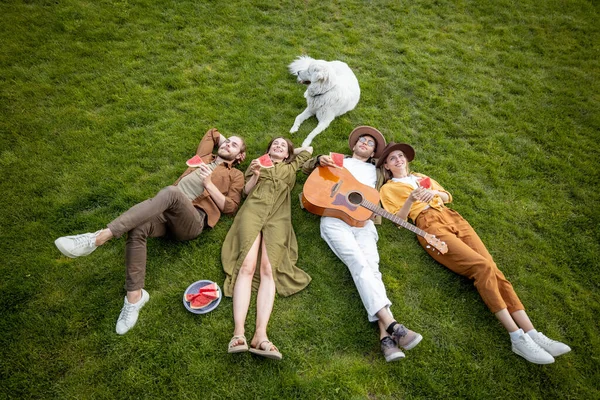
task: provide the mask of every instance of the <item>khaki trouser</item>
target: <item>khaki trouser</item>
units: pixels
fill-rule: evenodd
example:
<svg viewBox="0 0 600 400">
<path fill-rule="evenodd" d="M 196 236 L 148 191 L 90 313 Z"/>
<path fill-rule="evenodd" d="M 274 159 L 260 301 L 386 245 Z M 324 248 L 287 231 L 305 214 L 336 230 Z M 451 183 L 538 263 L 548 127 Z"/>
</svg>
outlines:
<svg viewBox="0 0 600 400">
<path fill-rule="evenodd" d="M 206 214 L 201 210 L 193 206 L 191 201 L 175 186 L 168 186 L 160 191 L 156 196 L 134 206 L 107 225 L 114 237 L 119 237 L 128 231 L 128 236 L 126 244 L 126 283 L 125 287 L 127 291 L 134 291 L 143 288 L 146 270 L 146 260 L 147 256 L 146 249 L 147 237 L 160 237 L 170 233 L 178 240 L 188 240 L 193 239 L 200 235 L 205 225 Z"/>
<path fill-rule="evenodd" d="M 430 208 L 425 210 L 417 217 L 416 225 L 427 232 L 434 235 L 448 245 L 448 253 L 440 254 L 432 248 L 426 248 L 428 244 L 423 237 L 418 236 L 418 240 L 428 253 L 437 261 L 451 270 L 461 275 L 474 280 L 474 284 L 488 308 L 494 313 L 506 308 L 509 313 L 525 309 L 514 290 L 511 284 L 497 267 L 485 246 L 468 222 L 457 212 L 448 208 L 440 210 Z"/>
</svg>

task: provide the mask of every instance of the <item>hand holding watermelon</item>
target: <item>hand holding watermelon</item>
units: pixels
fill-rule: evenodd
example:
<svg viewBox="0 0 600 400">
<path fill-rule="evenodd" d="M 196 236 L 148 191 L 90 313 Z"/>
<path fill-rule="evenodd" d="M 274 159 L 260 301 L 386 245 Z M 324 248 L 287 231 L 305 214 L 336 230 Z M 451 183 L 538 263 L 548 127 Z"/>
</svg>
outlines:
<svg viewBox="0 0 600 400">
<path fill-rule="evenodd" d="M 331 151 L 329 156 L 332 160 L 336 167 L 341 168 L 343 168 L 344 154 L 332 152 Z"/>
</svg>

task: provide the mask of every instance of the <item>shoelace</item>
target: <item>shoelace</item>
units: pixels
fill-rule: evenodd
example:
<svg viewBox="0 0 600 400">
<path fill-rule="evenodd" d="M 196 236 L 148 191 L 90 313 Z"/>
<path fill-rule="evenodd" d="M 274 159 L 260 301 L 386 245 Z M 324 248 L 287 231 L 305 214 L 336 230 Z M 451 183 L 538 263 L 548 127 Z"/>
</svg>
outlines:
<svg viewBox="0 0 600 400">
<path fill-rule="evenodd" d="M 525 343 L 526 347 L 527 347 L 532 350 L 536 353 L 540 352 L 543 349 L 532 340 L 534 339 L 527 340 L 527 338 L 524 334 L 521 340 Z"/>
<path fill-rule="evenodd" d="M 74 246 L 75 248 L 86 247 L 90 247 L 94 245 L 95 245 L 95 235 L 87 234 L 82 236 L 81 236 L 74 239 Z"/>
<path fill-rule="evenodd" d="M 130 313 L 134 310 L 135 306 L 134 304 L 128 304 L 123 307 L 122 313 L 120 318 L 118 319 L 127 322 L 128 318 Z"/>
<path fill-rule="evenodd" d="M 399 324 L 395 326 L 394 325 L 394 329 L 393 336 L 398 338 L 399 339 L 405 337 L 408 333 L 408 332 L 404 325 L 400 324 Z"/>
<path fill-rule="evenodd" d="M 381 341 L 382 347 L 387 348 L 396 348 L 396 344 L 390 336 L 386 337 Z"/>
<path fill-rule="evenodd" d="M 543 333 L 538 332 L 537 336 L 537 340 L 547 346 L 550 346 L 557 342 L 549 338 L 542 334 Z"/>
</svg>

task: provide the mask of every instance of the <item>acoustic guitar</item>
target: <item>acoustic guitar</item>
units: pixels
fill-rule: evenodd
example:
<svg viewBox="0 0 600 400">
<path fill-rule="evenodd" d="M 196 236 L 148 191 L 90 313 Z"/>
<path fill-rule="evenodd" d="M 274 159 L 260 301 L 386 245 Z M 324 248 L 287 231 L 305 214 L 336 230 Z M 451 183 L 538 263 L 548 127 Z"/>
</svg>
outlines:
<svg viewBox="0 0 600 400">
<path fill-rule="evenodd" d="M 377 205 L 380 201 L 378 190 L 362 184 L 345 168 L 325 167 L 317 167 L 309 176 L 304 185 L 301 201 L 303 207 L 313 214 L 338 218 L 350 225 L 356 227 L 363 227 L 374 213 L 388 219 L 397 225 L 409 230 L 425 239 L 429 245 L 434 247 L 439 253 L 444 254 L 448 251 L 446 243 L 432 235 L 390 213 Z"/>
</svg>

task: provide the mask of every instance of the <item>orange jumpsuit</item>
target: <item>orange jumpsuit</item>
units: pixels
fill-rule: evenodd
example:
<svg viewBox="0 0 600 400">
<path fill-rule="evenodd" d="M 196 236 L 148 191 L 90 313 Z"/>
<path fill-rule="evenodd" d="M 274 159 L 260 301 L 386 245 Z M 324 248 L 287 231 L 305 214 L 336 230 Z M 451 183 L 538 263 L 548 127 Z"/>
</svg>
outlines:
<svg viewBox="0 0 600 400">
<path fill-rule="evenodd" d="M 409 212 L 409 218 L 415 222 L 416 226 L 446 243 L 449 251 L 445 254 L 439 254 L 433 247 L 427 248 L 428 244 L 424 238 L 418 235 L 418 240 L 427 252 L 437 261 L 451 270 L 474 281 L 474 284 L 488 308 L 494 313 L 506 308 L 509 313 L 525 309 L 510 283 L 498 268 L 478 235 L 466 220 L 457 212 L 445 206 L 440 196 L 435 196 L 429 204 L 418 201 L 413 203 Z M 390 180 L 380 190 L 382 206 L 389 212 L 395 214 L 400 210 L 415 187 L 409 183 Z M 431 189 L 442 191 L 448 194 L 449 203 L 452 199 L 451 195 L 432 179 Z M 420 174 L 413 174 L 419 177 L 425 176 Z"/>
</svg>

